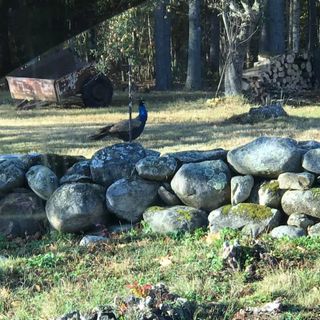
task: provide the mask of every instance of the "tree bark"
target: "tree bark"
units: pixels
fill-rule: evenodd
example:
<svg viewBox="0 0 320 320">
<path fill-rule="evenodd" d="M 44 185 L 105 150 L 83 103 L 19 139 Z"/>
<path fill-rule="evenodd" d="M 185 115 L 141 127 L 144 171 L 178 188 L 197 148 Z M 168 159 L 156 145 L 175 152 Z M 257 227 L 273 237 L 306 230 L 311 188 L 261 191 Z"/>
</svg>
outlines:
<svg viewBox="0 0 320 320">
<path fill-rule="evenodd" d="M 283 54 L 285 51 L 285 16 L 284 12 L 285 6 L 284 0 L 266 0 L 266 3 L 264 13 L 265 16 L 261 34 L 260 53 L 272 56 L 274 55 Z"/>
<path fill-rule="evenodd" d="M 201 89 L 202 84 L 201 77 L 201 35 L 200 12 L 201 0 L 189 0 L 189 29 L 188 52 L 188 60 L 187 77 L 186 81 L 185 88 L 189 90 L 197 90 Z"/>
<path fill-rule="evenodd" d="M 210 14 L 210 39 L 209 58 L 209 62 L 210 68 L 213 74 L 218 74 L 219 72 L 220 60 L 220 19 L 218 15 L 218 11 L 216 10 L 212 10 Z"/>
<path fill-rule="evenodd" d="M 167 11 L 167 7 L 171 1 L 168 0 L 160 0 L 157 5 L 154 12 L 155 20 L 155 33 L 154 37 L 155 41 L 155 64 L 156 90 L 164 91 L 172 88 L 172 79 L 171 56 L 171 21 L 169 13 Z"/>
<path fill-rule="evenodd" d="M 239 4 L 233 0 L 223 0 L 224 7 L 222 9 L 223 22 L 225 27 L 228 46 L 228 51 L 226 60 L 224 80 L 225 90 L 225 94 L 229 96 L 236 95 L 240 95 L 242 92 L 242 78 L 243 68 L 250 40 L 256 30 L 257 24 L 261 16 L 262 10 L 263 0 L 255 0 L 252 5 L 248 5 L 248 1 L 242 0 Z"/>
<path fill-rule="evenodd" d="M 300 0 L 292 0 L 292 31 L 291 29 L 292 35 L 292 51 L 296 53 L 298 53 L 300 48 L 300 19 L 301 11 L 300 4 Z"/>
</svg>

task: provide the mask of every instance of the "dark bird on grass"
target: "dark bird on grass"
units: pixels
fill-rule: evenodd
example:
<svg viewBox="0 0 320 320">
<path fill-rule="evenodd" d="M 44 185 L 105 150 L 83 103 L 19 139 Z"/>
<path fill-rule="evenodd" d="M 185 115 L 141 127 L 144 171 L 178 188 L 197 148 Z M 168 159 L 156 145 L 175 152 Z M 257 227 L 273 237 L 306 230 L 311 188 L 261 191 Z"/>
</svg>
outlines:
<svg viewBox="0 0 320 320">
<path fill-rule="evenodd" d="M 106 137 L 115 137 L 123 140 L 124 141 L 130 141 L 129 132 L 129 120 L 124 120 L 114 124 L 101 128 L 98 133 L 88 137 L 92 140 L 98 140 L 102 139 Z M 146 107 L 143 100 L 140 100 L 139 105 L 139 113 L 137 117 L 131 120 L 132 136 L 132 140 L 133 140 L 139 137 L 143 131 L 147 120 L 148 114 Z"/>
</svg>

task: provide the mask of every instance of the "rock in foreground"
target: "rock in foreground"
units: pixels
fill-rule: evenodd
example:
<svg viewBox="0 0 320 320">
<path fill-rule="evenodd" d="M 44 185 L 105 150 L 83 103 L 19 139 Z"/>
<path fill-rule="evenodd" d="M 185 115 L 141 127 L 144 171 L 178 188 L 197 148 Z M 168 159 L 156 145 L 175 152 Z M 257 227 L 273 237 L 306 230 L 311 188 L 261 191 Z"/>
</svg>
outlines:
<svg viewBox="0 0 320 320">
<path fill-rule="evenodd" d="M 87 230 L 97 224 L 106 224 L 108 217 L 108 215 L 105 204 L 105 192 L 103 187 L 97 185 L 84 183 L 73 183 L 71 184 L 67 184 L 62 186 L 55 191 L 46 204 L 46 214 L 51 225 L 58 231 L 75 233 Z"/>
</svg>

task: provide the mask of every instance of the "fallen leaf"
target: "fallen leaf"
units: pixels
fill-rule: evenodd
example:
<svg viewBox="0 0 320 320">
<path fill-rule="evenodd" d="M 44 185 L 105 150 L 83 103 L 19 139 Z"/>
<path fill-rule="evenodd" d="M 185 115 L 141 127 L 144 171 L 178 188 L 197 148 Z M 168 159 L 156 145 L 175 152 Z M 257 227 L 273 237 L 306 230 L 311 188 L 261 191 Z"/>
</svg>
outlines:
<svg viewBox="0 0 320 320">
<path fill-rule="evenodd" d="M 164 256 L 157 259 L 159 261 L 160 265 L 160 266 L 164 268 L 169 266 L 173 263 L 172 260 L 172 256 L 171 256 L 167 255 L 169 256 Z"/>
</svg>

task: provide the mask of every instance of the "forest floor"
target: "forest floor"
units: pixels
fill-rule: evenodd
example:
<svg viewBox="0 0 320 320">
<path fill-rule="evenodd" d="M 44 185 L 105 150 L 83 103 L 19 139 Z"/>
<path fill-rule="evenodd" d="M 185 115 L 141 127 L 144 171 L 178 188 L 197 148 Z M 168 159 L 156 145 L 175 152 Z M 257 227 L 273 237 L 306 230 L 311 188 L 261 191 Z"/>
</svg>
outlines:
<svg viewBox="0 0 320 320">
<path fill-rule="evenodd" d="M 151 233 L 147 226 L 142 225 L 126 233 L 111 235 L 108 243 L 85 248 L 78 245 L 82 236 L 51 233 L 38 240 L 24 239 L 7 240 L 0 237 L 0 320 L 51 319 L 73 310 L 88 311 L 97 306 L 113 303 L 115 296 L 127 296 L 130 292 L 129 286 L 137 283 L 141 285 L 163 282 L 174 292 L 186 298 L 208 306 L 207 310 L 194 319 L 320 319 L 320 238 L 309 238 L 273 240 L 266 236 L 259 239 L 259 245 L 266 254 L 262 260 L 253 249 L 254 241 L 230 230 L 224 230 L 218 235 L 208 235 L 206 230 L 199 230 L 192 234 L 162 236 Z M 150 94 L 144 96 L 150 113 L 145 131 L 138 141 L 146 147 L 163 152 L 194 149 L 203 150 L 221 147 L 228 149 L 242 144 L 262 135 L 289 137 L 301 140 L 320 140 L 320 101 L 309 104 L 301 102 L 298 107 L 284 106 L 290 117 L 286 119 L 264 121 L 253 125 L 233 123 L 230 118 L 248 111 L 251 106 L 241 99 L 211 100 L 210 93 L 180 93 Z M 102 125 L 126 118 L 126 97 L 122 94 L 115 97 L 113 108 L 103 109 L 88 109 L 51 107 L 18 112 L 4 95 L 0 107 L 0 153 L 51 152 L 62 154 L 83 155 L 89 157 L 98 149 L 119 142 L 115 140 L 89 142 L 86 137 Z M 223 263 L 221 255 L 222 245 L 225 240 L 232 241 L 237 238 L 243 250 L 240 270 L 233 270 Z M 277 299 L 282 302 L 279 313 L 253 315 L 238 312 L 249 307 L 257 307 Z"/>
</svg>

